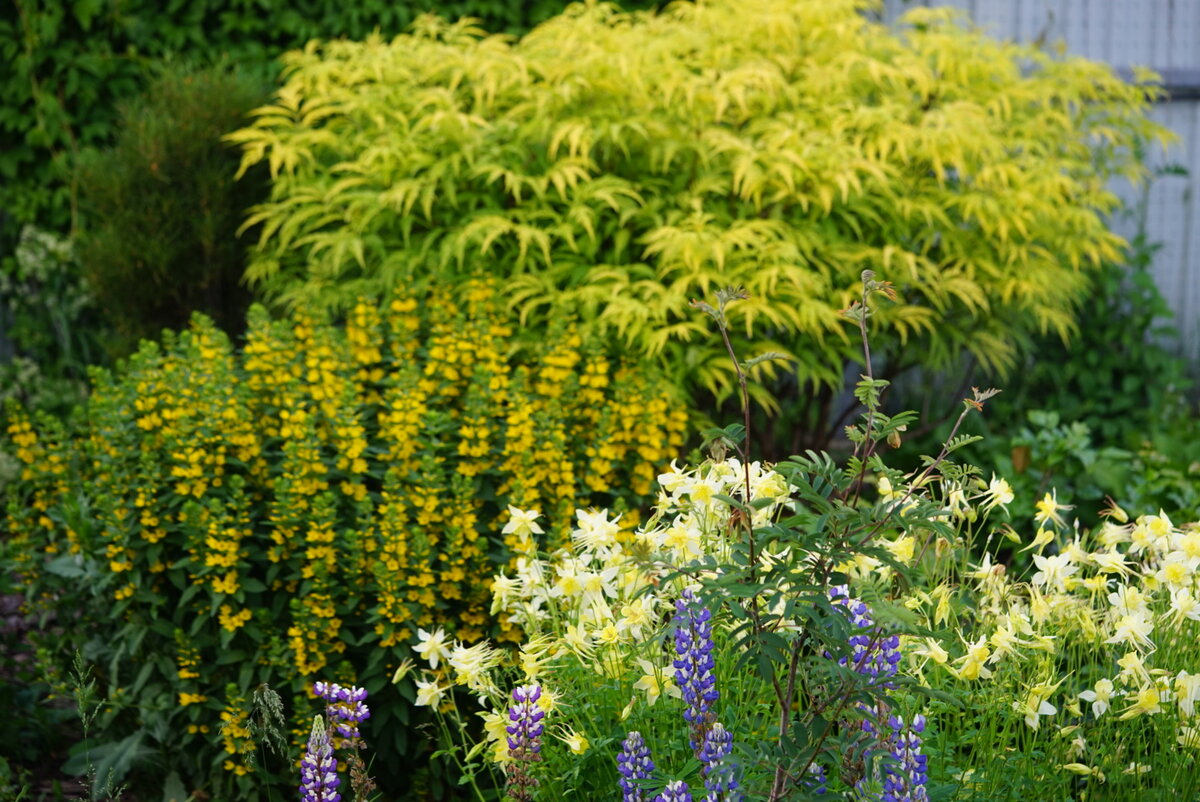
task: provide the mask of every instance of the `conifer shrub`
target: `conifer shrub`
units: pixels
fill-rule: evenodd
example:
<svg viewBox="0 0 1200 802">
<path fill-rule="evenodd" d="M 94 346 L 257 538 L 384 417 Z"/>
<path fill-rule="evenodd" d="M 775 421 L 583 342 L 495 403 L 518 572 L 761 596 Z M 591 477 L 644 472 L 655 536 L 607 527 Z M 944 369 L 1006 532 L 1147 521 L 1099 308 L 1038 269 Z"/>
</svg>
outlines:
<svg viewBox="0 0 1200 802">
<path fill-rule="evenodd" d="M 215 799 L 252 799 L 267 779 L 255 769 L 245 701 L 261 682 L 288 695 L 297 733 L 306 733 L 317 707 L 309 692 L 313 679 L 355 681 L 373 693 L 371 735 L 387 731 L 393 758 L 373 769 L 399 799 L 397 776 L 413 772 L 427 741 L 397 692 L 381 693 L 422 628 L 467 641 L 520 634 L 491 608 L 490 578 L 508 564 L 510 506 L 544 510 L 548 538 L 560 542 L 572 527 L 574 510 L 594 505 L 624 510 L 621 527 L 630 530 L 648 501 L 656 470 L 681 452 L 687 416 L 650 372 L 615 361 L 566 325 L 540 347 L 512 351 L 512 326 L 488 283 L 470 282 L 453 299 L 440 290 L 354 304 L 340 325 L 313 310 L 272 321 L 260 306 L 251 310 L 245 347 L 233 350 L 227 337 L 199 315 L 188 331 L 146 344 L 126 365 L 98 372 L 77 433 L 44 416 L 34 420 L 11 408 L 6 443 L 23 471 L 7 488 L 4 571 L 20 574 L 30 608 L 41 616 L 40 652 L 48 682 L 55 687 L 76 648 L 96 667 L 113 705 L 103 724 L 106 740 L 156 752 L 159 776 L 171 770 Z M 257 767 L 289 772 L 291 768 L 260 756 Z"/>
<path fill-rule="evenodd" d="M 1122 82 L 1107 66 L 987 38 L 946 10 L 912 9 L 893 30 L 872 20 L 864 0 L 717 0 L 626 14 L 607 4 L 575 5 L 516 42 L 431 18 L 401 38 L 314 44 L 285 56 L 285 82 L 252 125 L 230 137 L 244 148 L 242 170 L 266 163 L 272 174 L 272 195 L 245 223 L 263 227 L 246 276 L 273 300 L 342 308 L 367 287 L 386 288 L 420 275 L 452 276 L 481 269 L 502 277 L 507 298 L 533 333 L 569 312 L 635 352 L 658 357 L 679 385 L 723 395 L 733 386 L 724 347 L 703 336 L 687 304 L 719 285 L 744 285 L 751 297 L 735 346 L 743 353 L 778 351 L 792 358 L 796 377 L 766 387 L 758 399 L 770 404 L 809 388 L 840 388 L 847 365 L 862 353 L 839 326 L 839 313 L 858 295 L 864 268 L 890 276 L 904 301 L 876 316 L 873 343 L 889 377 L 914 363 L 937 369 L 967 350 L 989 371 L 1011 368 L 1034 333 L 1071 334 L 1090 270 L 1119 257 L 1124 243 L 1103 222 L 1118 201 L 1106 187 L 1108 176 L 1144 173 L 1130 143 L 1162 133 L 1144 117 L 1152 89 Z"/>
<path fill-rule="evenodd" d="M 263 81 L 223 65 L 201 69 L 167 62 L 143 93 L 123 104 L 113 146 L 84 151 L 74 171 L 83 214 L 78 250 L 82 271 L 116 338 L 111 349 L 121 356 L 134 351 L 140 338 L 155 339 L 164 328 L 185 328 L 193 311 L 203 311 L 226 331 L 236 332 L 243 324 L 251 296 L 240 280 L 245 268 L 245 242 L 238 240 L 237 229 L 246 209 L 266 196 L 265 171 L 257 170 L 234 182 L 238 154 L 220 138 L 245 123 L 248 113 L 268 97 Z"/>
</svg>

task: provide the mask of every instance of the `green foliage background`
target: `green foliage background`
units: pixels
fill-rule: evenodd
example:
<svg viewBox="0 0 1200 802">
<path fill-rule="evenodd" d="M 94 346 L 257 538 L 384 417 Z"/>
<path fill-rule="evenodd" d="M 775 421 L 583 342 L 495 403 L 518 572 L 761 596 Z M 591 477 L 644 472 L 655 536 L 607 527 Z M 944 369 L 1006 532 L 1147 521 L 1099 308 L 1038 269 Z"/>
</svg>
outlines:
<svg viewBox="0 0 1200 802">
<path fill-rule="evenodd" d="M 143 88 L 151 62 L 169 55 L 204 62 L 223 58 L 243 66 L 256 65 L 266 73 L 274 56 L 312 40 L 339 37 L 360 39 L 376 29 L 389 34 L 399 33 L 423 12 L 435 10 L 446 17 L 477 16 L 490 31 L 521 32 L 562 9 L 560 0 L 459 0 L 455 2 L 367 0 L 351 3 L 316 0 L 293 2 L 253 2 L 249 0 L 59 0 L 13 0 L 0 5 L 0 61 L 7 66 L 0 76 L 0 215 L 11 216 L 2 235 L 14 240 L 20 223 L 38 222 L 42 226 L 64 231 L 73 221 L 76 192 L 65 176 L 72 160 L 83 147 L 109 145 L 115 132 L 117 105 Z"/>
</svg>

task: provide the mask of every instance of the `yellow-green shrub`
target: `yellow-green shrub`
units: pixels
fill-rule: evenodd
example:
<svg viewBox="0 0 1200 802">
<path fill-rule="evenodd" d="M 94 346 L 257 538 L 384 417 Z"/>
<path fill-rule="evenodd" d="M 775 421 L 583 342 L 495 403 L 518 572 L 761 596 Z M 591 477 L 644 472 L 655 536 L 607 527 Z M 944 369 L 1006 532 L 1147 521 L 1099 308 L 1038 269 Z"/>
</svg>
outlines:
<svg viewBox="0 0 1200 802">
<path fill-rule="evenodd" d="M 366 286 L 389 287 L 414 275 L 487 271 L 503 276 L 506 296 L 531 326 L 576 313 L 640 353 L 660 356 L 683 386 L 728 389 L 731 365 L 688 302 L 730 283 L 749 289 L 744 332 L 758 331 L 738 352 L 786 351 L 796 358 L 801 383 L 840 385 L 846 360 L 861 358 L 838 313 L 858 295 L 861 270 L 873 269 L 896 284 L 904 302 L 878 312 L 877 350 L 925 365 L 940 365 L 967 349 L 987 368 L 1008 367 L 1032 332 L 1070 333 L 1089 270 L 1118 256 L 1123 243 L 1102 222 L 1117 200 L 1106 188 L 1107 176 L 1143 173 L 1129 146 L 1135 137 L 1161 133 L 1145 119 L 1148 90 L 1125 84 L 1107 66 L 986 38 L 943 10 L 913 9 L 895 31 L 869 19 L 870 0 L 717 0 L 674 4 L 660 14 L 622 14 L 608 4 L 577 5 L 515 42 L 432 20 L 395 40 L 315 43 L 286 57 L 286 83 L 252 126 L 231 136 L 245 148 L 242 169 L 266 161 L 274 177 L 272 197 L 248 218 L 264 227 L 247 276 L 283 303 L 314 300 L 340 308 Z"/>
<path fill-rule="evenodd" d="M 487 284 L 470 281 L 453 304 L 441 293 L 353 305 L 340 326 L 302 309 L 277 322 L 255 307 L 244 347 L 238 350 L 204 317 L 160 347 L 149 343 L 116 373 L 98 373 L 79 433 L 71 436 L 49 419 L 35 424 L 14 408 L 7 431 L 24 473 L 8 489 L 9 568 L 23 575 L 36 610 L 57 612 L 60 654 L 79 646 L 101 669 L 119 708 L 109 732 L 114 740 L 141 727 L 145 744 L 160 747 L 169 765 L 195 784 L 222 765 L 239 778 L 246 770 L 242 729 L 228 729 L 223 748 L 217 736 L 223 716 L 243 724 L 237 701 L 262 681 L 296 693 L 298 722 L 311 712 L 302 690 L 315 679 L 340 677 L 379 692 L 405 655 L 417 627 L 440 628 L 466 641 L 515 633 L 490 615 L 489 580 L 510 557 L 502 532 L 508 505 L 545 510 L 559 535 L 568 531 L 575 507 L 618 503 L 631 526 L 650 492 L 656 468 L 680 452 L 686 415 L 647 373 L 617 364 L 567 327 L 540 347 L 511 355 L 511 327 Z M 397 757 L 421 746 L 394 717 L 407 721 L 408 707 L 392 692 L 373 701 L 375 727 L 391 719 Z"/>
</svg>

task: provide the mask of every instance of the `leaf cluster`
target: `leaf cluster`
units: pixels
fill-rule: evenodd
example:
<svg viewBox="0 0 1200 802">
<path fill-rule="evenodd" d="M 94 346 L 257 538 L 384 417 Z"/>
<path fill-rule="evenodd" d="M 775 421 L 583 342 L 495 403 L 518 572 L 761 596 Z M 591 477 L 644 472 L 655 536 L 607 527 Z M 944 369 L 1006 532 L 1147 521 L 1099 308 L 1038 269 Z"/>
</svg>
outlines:
<svg viewBox="0 0 1200 802">
<path fill-rule="evenodd" d="M 1102 221 L 1117 203 L 1104 184 L 1110 175 L 1142 176 L 1131 141 L 1164 134 L 1144 117 L 1152 90 L 1123 83 L 1104 66 L 987 38 L 947 13 L 915 8 L 894 31 L 867 19 L 860 0 L 721 2 L 673 5 L 659 14 L 624 14 L 607 5 L 576 6 L 515 42 L 460 24 L 426 20 L 407 36 L 313 45 L 285 56 L 285 80 L 274 103 L 257 110 L 255 123 L 230 137 L 244 148 L 243 168 L 266 163 L 273 176 L 272 197 L 246 220 L 263 228 L 246 277 L 276 301 L 342 307 L 365 286 L 386 289 L 418 276 L 487 272 L 502 277 L 505 294 L 533 332 L 564 315 L 578 316 L 633 352 L 657 357 L 680 386 L 724 396 L 736 387 L 732 366 L 688 306 L 720 285 L 742 285 L 750 292 L 734 332 L 739 351 L 786 353 L 802 386 L 840 387 L 845 363 L 858 358 L 840 313 L 857 295 L 863 269 L 889 274 L 900 302 L 878 313 L 871 323 L 893 354 L 923 365 L 943 365 L 966 349 L 988 369 L 1012 368 L 1036 332 L 1074 333 L 1074 308 L 1086 291 L 1088 271 L 1119 255 L 1123 243 Z M 778 403 L 774 390 L 762 386 L 755 396 L 768 406 Z M 768 379 L 779 371 L 770 363 L 757 369 Z"/>
</svg>

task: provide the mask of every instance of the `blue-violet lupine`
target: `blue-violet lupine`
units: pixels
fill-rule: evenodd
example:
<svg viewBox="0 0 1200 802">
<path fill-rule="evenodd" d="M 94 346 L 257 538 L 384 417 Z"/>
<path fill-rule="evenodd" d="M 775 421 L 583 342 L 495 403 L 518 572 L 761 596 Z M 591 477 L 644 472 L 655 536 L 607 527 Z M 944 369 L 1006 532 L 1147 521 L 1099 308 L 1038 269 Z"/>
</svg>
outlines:
<svg viewBox="0 0 1200 802">
<path fill-rule="evenodd" d="M 341 741 L 339 748 L 359 749 L 364 746 L 359 729 L 359 724 L 370 717 L 370 712 L 365 702 L 368 693 L 364 688 L 354 687 L 343 687 L 337 684 L 317 681 L 314 685 L 313 693 L 327 702 L 326 713 L 336 735 Z"/>
<path fill-rule="evenodd" d="M 692 591 L 686 590 L 676 603 L 675 628 L 675 642 L 677 658 L 673 662 L 676 680 L 686 705 L 683 717 L 693 728 L 692 747 L 698 751 L 703 743 L 703 735 L 710 723 L 710 709 L 719 696 L 715 686 L 711 612 L 700 604 Z"/>
<path fill-rule="evenodd" d="M 886 636 L 874 625 L 869 606 L 864 602 L 850 596 L 848 586 L 841 585 L 830 588 L 829 594 L 831 601 L 846 610 L 850 623 L 859 630 L 848 639 L 852 654 L 838 660 L 839 665 L 850 667 L 860 674 L 870 677 L 872 684 L 881 681 L 885 687 L 891 687 L 890 679 L 895 676 L 902 656 L 899 647 L 899 637 L 895 635 Z"/>
<path fill-rule="evenodd" d="M 680 781 L 673 781 L 668 783 L 660 794 L 655 797 L 654 802 L 692 802 L 692 798 L 689 787 L 686 782 Z"/>
<path fill-rule="evenodd" d="M 622 745 L 622 749 L 617 758 L 618 771 L 621 776 L 618 783 L 622 791 L 622 802 L 644 802 L 644 793 L 639 781 L 649 778 L 653 772 L 655 767 L 648 748 L 642 735 L 637 730 L 629 733 Z"/>
<path fill-rule="evenodd" d="M 732 734 L 717 722 L 705 733 L 704 741 L 699 754 L 706 792 L 705 802 L 738 802 L 744 797 L 737 792 L 738 784 L 734 775 L 734 767 L 728 759 L 732 751 Z"/>
<path fill-rule="evenodd" d="M 339 802 L 341 797 L 337 790 L 340 780 L 337 774 L 337 764 L 334 758 L 331 740 L 322 716 L 315 716 L 305 754 L 302 759 L 300 793 L 302 802 Z"/>
<path fill-rule="evenodd" d="M 529 764 L 541 761 L 541 738 L 544 728 L 542 723 L 545 713 L 537 703 L 541 696 L 541 688 L 535 684 L 516 687 L 512 693 L 514 703 L 509 709 L 508 716 L 511 723 L 506 727 L 508 748 L 511 761 L 506 768 L 507 777 L 506 792 L 516 802 L 531 802 L 537 781 L 529 772 Z"/>
<path fill-rule="evenodd" d="M 827 777 L 824 768 L 815 761 L 808 766 L 808 774 L 813 775 L 804 782 L 805 788 L 809 790 L 815 795 L 824 795 L 827 791 Z"/>
<path fill-rule="evenodd" d="M 927 775 L 927 757 L 921 753 L 921 733 L 925 730 L 926 718 L 919 714 L 914 716 L 911 724 L 906 725 L 902 717 L 892 715 L 888 720 L 891 731 L 889 744 L 894 764 L 887 764 L 884 769 L 884 789 L 881 802 L 925 802 L 928 798 L 926 790 Z"/>
</svg>

